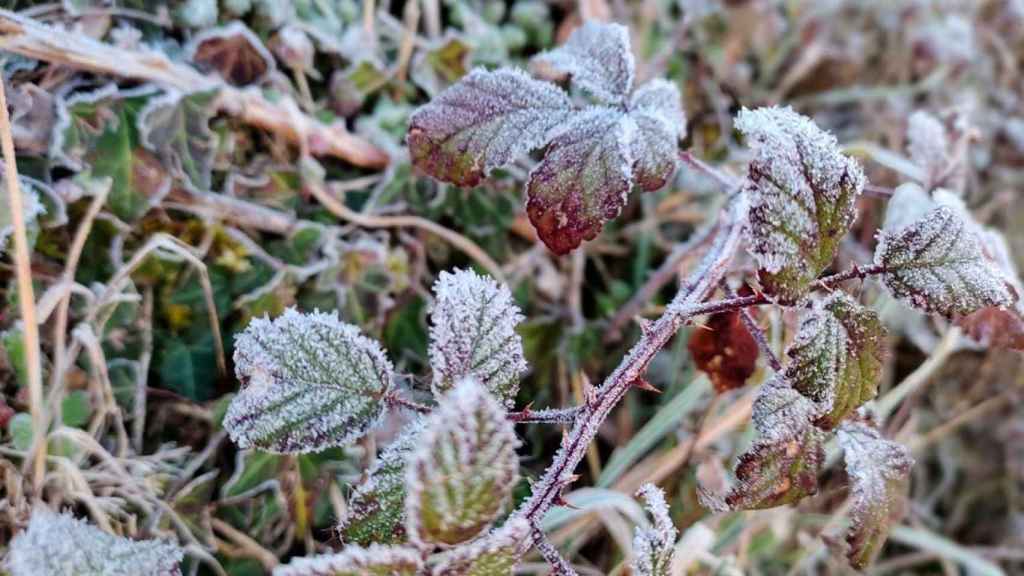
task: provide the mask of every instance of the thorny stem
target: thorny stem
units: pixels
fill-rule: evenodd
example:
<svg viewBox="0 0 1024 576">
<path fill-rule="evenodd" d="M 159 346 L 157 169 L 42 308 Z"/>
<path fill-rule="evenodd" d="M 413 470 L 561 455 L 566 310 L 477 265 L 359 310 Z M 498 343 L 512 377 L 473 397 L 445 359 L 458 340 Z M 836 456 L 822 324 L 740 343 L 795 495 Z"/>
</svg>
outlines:
<svg viewBox="0 0 1024 576">
<path fill-rule="evenodd" d="M 532 533 L 537 549 L 546 562 L 552 567 L 552 576 L 578 576 L 577 572 L 572 566 L 561 554 L 557 549 L 546 537 L 540 528 L 534 526 Z"/>
<path fill-rule="evenodd" d="M 755 340 L 758 346 L 765 355 L 770 366 L 774 372 L 779 373 L 782 369 L 781 363 L 769 344 L 763 331 L 753 318 L 749 312 L 744 308 L 739 311 L 741 319 L 748 331 Z M 736 297 L 734 292 L 723 279 L 721 285 L 727 296 L 731 298 Z"/>
<path fill-rule="evenodd" d="M 537 423 L 572 423 L 582 407 L 576 407 L 560 409 L 531 410 L 529 407 L 520 412 L 511 412 L 507 414 L 508 420 L 516 424 Z"/>
</svg>

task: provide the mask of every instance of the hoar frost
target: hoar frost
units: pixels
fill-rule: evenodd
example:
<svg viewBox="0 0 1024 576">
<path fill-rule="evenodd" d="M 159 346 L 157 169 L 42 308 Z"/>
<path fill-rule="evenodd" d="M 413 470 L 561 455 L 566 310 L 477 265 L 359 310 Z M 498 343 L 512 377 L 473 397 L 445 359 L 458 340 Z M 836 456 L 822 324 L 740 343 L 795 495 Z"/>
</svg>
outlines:
<svg viewBox="0 0 1024 576">
<path fill-rule="evenodd" d="M 652 484 L 643 484 L 637 494 L 645 501 L 647 509 L 654 519 L 654 525 L 650 528 L 637 527 L 634 536 L 632 569 L 637 576 L 670 576 L 674 547 L 678 532 L 671 520 L 667 503 L 663 492 Z"/>
</svg>

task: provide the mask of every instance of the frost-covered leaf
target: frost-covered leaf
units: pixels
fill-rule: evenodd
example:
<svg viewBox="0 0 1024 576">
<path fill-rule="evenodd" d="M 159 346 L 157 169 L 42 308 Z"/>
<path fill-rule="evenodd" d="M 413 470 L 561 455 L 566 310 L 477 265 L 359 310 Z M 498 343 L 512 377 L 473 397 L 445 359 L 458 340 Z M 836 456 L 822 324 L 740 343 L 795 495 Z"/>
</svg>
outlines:
<svg viewBox="0 0 1024 576">
<path fill-rule="evenodd" d="M 268 451 L 286 453 L 305 453 L 350 443 L 366 434 L 383 415 L 391 387 L 392 367 L 378 343 L 360 334 L 357 327 L 340 322 L 334 314 L 315 312 L 305 315 L 291 308 L 275 319 L 254 319 L 235 342 L 236 375 L 244 387 L 232 401 L 225 416 L 224 425 L 234 442 L 242 448 L 257 447 Z"/>
<path fill-rule="evenodd" d="M 411 541 L 418 543 L 454 545 L 475 537 L 494 521 L 507 501 L 518 475 L 518 458 L 515 451 L 519 444 L 511 423 L 506 419 L 504 407 L 475 379 L 467 378 L 458 383 L 441 401 L 438 407 L 427 418 L 426 427 L 414 452 L 410 455 L 406 479 L 408 494 L 406 500 L 407 530 Z"/>
<path fill-rule="evenodd" d="M 471 270 L 458 270 L 453 273 L 441 272 L 434 287 L 436 300 L 431 311 L 430 339 L 429 352 L 433 376 L 432 390 L 438 398 L 464 377 L 471 376 L 477 379 L 507 407 L 513 407 L 521 376 L 529 369 L 523 355 L 522 340 L 515 328 L 524 319 L 508 288 L 489 278 L 482 277 Z"/>
<path fill-rule="evenodd" d="M 806 294 L 810 284 L 834 259 L 840 241 L 856 217 L 855 202 L 865 183 L 865 177 L 858 163 L 840 153 L 835 137 L 817 127 L 813 121 L 787 108 L 772 107 L 741 111 L 734 125 L 744 134 L 755 153 L 744 185 L 751 199 L 749 237 L 749 249 L 760 265 L 759 277 L 766 291 L 782 301 L 793 301 Z"/>
<path fill-rule="evenodd" d="M 367 547 L 349 546 L 339 553 L 293 559 L 289 564 L 274 568 L 273 576 L 415 576 L 423 565 L 419 550 L 410 547 L 390 546 L 372 544 Z"/>
<path fill-rule="evenodd" d="M 846 537 L 848 547 L 847 556 L 852 566 L 861 570 L 871 563 L 886 540 L 891 524 L 902 515 L 901 499 L 905 492 L 910 470 L 914 462 L 908 450 L 900 444 L 883 439 L 877 429 L 863 423 L 850 421 L 843 424 L 839 429 L 839 443 L 844 452 L 846 469 L 852 485 L 852 508 L 850 514 L 851 525 Z"/>
<path fill-rule="evenodd" d="M 572 84 L 608 104 L 622 104 L 632 87 L 635 74 L 635 63 L 631 50 L 628 29 L 622 25 L 587 21 L 573 32 L 563 46 L 536 56 L 532 62 L 534 69 L 546 76 L 546 68 L 560 75 L 569 75 Z"/>
<path fill-rule="evenodd" d="M 449 32 L 446 36 L 420 51 L 414 60 L 411 70 L 411 78 L 432 97 L 454 83 L 468 73 L 472 50 L 471 45 L 458 35 Z"/>
<path fill-rule="evenodd" d="M 758 344 L 743 322 L 740 311 L 732 310 L 710 315 L 703 329 L 694 331 L 688 342 L 688 349 L 697 368 L 707 374 L 717 392 L 721 393 L 742 387 L 754 372 L 759 354 Z"/>
<path fill-rule="evenodd" d="M 563 132 L 555 138 L 548 147 L 543 160 L 531 173 L 527 185 L 527 213 L 541 240 L 556 254 L 564 254 L 579 246 L 583 241 L 595 238 L 606 220 L 616 217 L 626 203 L 632 180 L 632 143 L 636 135 L 636 125 L 620 112 L 611 108 L 595 107 L 580 113 L 571 119 Z"/>
<path fill-rule="evenodd" d="M 671 520 L 669 509 L 662 491 L 653 485 L 648 483 L 639 488 L 638 495 L 644 499 L 647 509 L 654 519 L 654 525 L 649 528 L 636 527 L 634 536 L 632 568 L 635 576 L 670 576 L 675 544 L 678 532 Z"/>
<path fill-rule="evenodd" d="M 974 340 L 984 345 L 1014 349 L 1024 351 L 1024 303 L 1020 299 L 1024 292 L 1024 288 L 1006 240 L 1002 233 L 992 228 L 983 228 L 978 233 L 982 241 L 985 254 L 996 266 L 1000 270 L 1016 301 L 1012 306 L 989 306 L 957 319 L 957 324 Z"/>
<path fill-rule="evenodd" d="M 815 303 L 814 309 L 804 313 L 797 335 L 786 352 L 791 361 L 786 367 L 785 376 L 796 390 L 823 406 L 824 411 L 814 423 L 826 429 L 832 429 L 849 414 L 876 395 L 883 362 L 886 331 L 875 312 L 861 305 L 845 292 L 837 291 L 828 297 Z"/>
<path fill-rule="evenodd" d="M 1005 278 L 991 260 L 985 256 L 982 243 L 976 231 L 961 214 L 948 206 L 942 205 L 933 209 L 918 221 L 895 231 L 880 232 L 874 259 L 875 264 L 883 267 L 882 281 L 892 293 L 912 306 L 927 312 L 936 312 L 947 316 L 964 315 L 989 306 L 1009 306 L 1015 298 Z"/>
<path fill-rule="evenodd" d="M 521 549 L 530 531 L 529 523 L 524 519 L 516 517 L 506 522 L 503 526 L 476 540 L 462 544 L 437 556 L 437 563 L 432 566 L 431 572 L 432 576 L 511 576 L 522 553 Z"/>
<path fill-rule="evenodd" d="M 184 554 L 177 545 L 160 540 L 135 541 L 107 533 L 72 516 L 53 512 L 38 503 L 34 508 L 28 527 L 12 539 L 4 567 L 14 576 L 136 576 L 140 574 L 155 576 L 176 576 L 181 574 L 179 565 Z"/>
<path fill-rule="evenodd" d="M 214 112 L 213 102 L 217 95 L 216 90 L 189 94 L 170 92 L 163 96 L 151 99 L 139 113 L 137 120 L 137 127 L 142 145 L 159 156 L 165 166 L 169 167 L 199 190 L 210 190 L 212 166 L 216 149 L 216 139 L 209 127 L 209 121 Z"/>
<path fill-rule="evenodd" d="M 752 417 L 758 436 L 750 449 L 741 456 L 735 471 L 737 482 L 729 491 L 723 500 L 703 492 L 702 498 L 708 507 L 730 509 L 761 509 L 794 503 L 817 492 L 817 477 L 824 460 L 823 433 L 811 423 L 820 415 L 820 407 L 797 391 L 782 376 L 777 376 L 763 385 L 754 403 Z"/>
<path fill-rule="evenodd" d="M 921 168 L 927 178 L 925 184 L 930 185 L 947 167 L 950 160 L 949 155 L 949 142 L 945 128 L 939 120 L 927 112 L 917 111 L 908 118 L 907 140 L 907 150 L 912 161 Z"/>
<path fill-rule="evenodd" d="M 355 488 L 348 500 L 346 516 L 342 518 L 338 526 L 338 535 L 343 542 L 366 546 L 374 542 L 382 544 L 395 544 L 406 542 L 405 518 L 406 476 L 406 460 L 419 439 L 423 426 L 421 419 L 409 424 L 397 438 L 383 450 L 370 470 L 365 481 Z"/>
<path fill-rule="evenodd" d="M 206 29 L 194 36 L 185 49 L 187 58 L 204 71 L 214 70 L 226 81 L 237 86 L 252 84 L 264 78 L 269 71 L 274 69 L 274 61 L 269 51 L 252 31 L 240 21 L 236 20 L 222 27 Z"/>
<path fill-rule="evenodd" d="M 38 217 L 46 212 L 37 192 L 30 182 L 23 178 L 19 178 L 19 187 L 21 191 L 23 217 L 29 237 L 29 244 L 33 244 L 37 229 L 36 222 Z M 0 184 L 0 254 L 4 254 L 7 249 L 7 242 L 13 231 L 13 223 L 5 178 Z"/>
<path fill-rule="evenodd" d="M 640 87 L 631 97 L 629 114 L 637 126 L 637 134 L 633 141 L 632 152 L 634 161 L 633 174 L 637 184 L 647 191 L 654 191 L 664 186 L 675 172 L 678 162 L 678 141 L 686 135 L 686 124 L 679 91 L 675 84 L 664 80 L 656 79 Z"/>
<path fill-rule="evenodd" d="M 411 158 L 414 164 L 434 178 L 461 186 L 474 186 L 493 169 L 507 165 L 517 157 L 544 144 L 571 113 L 571 105 L 567 95 L 557 87 L 531 78 L 521 71 L 509 69 L 490 71 L 476 69 L 411 115 L 407 139 Z"/>
</svg>

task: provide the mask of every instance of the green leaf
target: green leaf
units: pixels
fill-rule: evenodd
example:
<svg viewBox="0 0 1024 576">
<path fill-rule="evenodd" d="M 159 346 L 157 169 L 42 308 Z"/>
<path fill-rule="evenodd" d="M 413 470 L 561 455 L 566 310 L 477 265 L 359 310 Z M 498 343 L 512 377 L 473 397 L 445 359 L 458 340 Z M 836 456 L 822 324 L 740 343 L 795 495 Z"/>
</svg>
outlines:
<svg viewBox="0 0 1024 576">
<path fill-rule="evenodd" d="M 215 541 L 212 529 L 210 504 L 219 478 L 220 470 L 213 470 L 193 479 L 175 493 L 169 504 L 179 519 L 199 541 L 208 546 L 214 546 Z M 172 533 L 176 527 L 175 522 L 166 515 L 162 515 L 160 522 L 160 528 Z"/>
<path fill-rule="evenodd" d="M 241 448 L 257 447 L 271 452 L 288 453 L 306 453 L 348 444 L 364 436 L 383 416 L 392 384 L 392 367 L 378 343 L 360 334 L 357 327 L 340 322 L 335 315 L 317 312 L 305 315 L 292 308 L 276 319 L 255 319 L 235 341 L 236 375 L 244 386 L 231 403 L 224 419 L 224 427 Z"/>
<path fill-rule="evenodd" d="M 815 402 L 823 404 L 825 411 L 814 423 L 825 429 L 833 429 L 849 414 L 876 395 L 883 362 L 886 330 L 875 312 L 862 306 L 845 292 L 837 291 L 828 297 L 817 302 L 812 310 L 804 313 L 797 335 L 786 352 L 791 361 L 786 367 L 785 376 L 795 389 Z"/>
<path fill-rule="evenodd" d="M 7 424 L 7 428 L 8 432 L 11 437 L 12 443 L 17 450 L 25 451 L 29 449 L 31 445 L 33 436 L 33 425 L 31 415 L 27 413 L 21 412 L 13 416 Z"/>
<path fill-rule="evenodd" d="M 437 562 L 432 567 L 430 574 L 434 576 L 510 576 L 522 553 L 522 546 L 530 532 L 529 524 L 523 518 L 512 518 L 504 525 L 484 537 L 458 546 L 450 550 L 435 556 L 432 560 Z"/>
<path fill-rule="evenodd" d="M 407 539 L 405 530 L 406 462 L 409 455 L 419 440 L 423 427 L 422 421 L 418 420 L 409 424 L 403 431 L 379 456 L 373 467 L 369 470 L 367 479 L 356 487 L 348 501 L 347 513 L 338 525 L 338 533 L 342 541 L 366 546 L 373 542 L 384 544 L 404 543 Z"/>
<path fill-rule="evenodd" d="M 941 204 L 915 222 L 902 228 L 880 233 L 874 260 L 883 269 L 882 283 L 897 297 L 911 306 L 926 312 L 935 312 L 949 317 L 969 314 L 979 309 L 991 306 L 1010 306 L 1017 297 L 994 261 L 986 257 L 983 245 L 976 230 L 955 208 Z"/>
<path fill-rule="evenodd" d="M 841 154 L 835 138 L 817 127 L 813 121 L 787 108 L 771 108 L 740 111 L 735 127 L 744 134 L 755 153 L 744 186 L 751 199 L 749 237 L 749 249 L 760 265 L 759 277 L 766 292 L 781 301 L 792 302 L 806 294 L 810 285 L 833 261 L 840 242 L 856 216 L 855 203 L 865 184 L 863 171 L 857 162 Z"/>
<path fill-rule="evenodd" d="M 80 428 L 89 422 L 92 410 L 89 394 L 83 390 L 76 390 L 67 394 L 61 402 L 61 407 L 64 424 L 71 427 L 76 427 Z"/>
<path fill-rule="evenodd" d="M 22 209 L 30 250 L 38 234 L 37 218 L 46 212 L 45 206 L 41 202 L 39 196 L 31 182 L 23 178 L 19 178 L 19 187 L 22 194 Z M 0 256 L 8 251 L 8 239 L 13 232 L 13 222 L 5 179 L 0 185 Z M 10 249 L 13 252 L 13 241 Z"/>
<path fill-rule="evenodd" d="M 438 398 L 466 376 L 473 377 L 508 407 L 513 407 L 521 376 L 529 369 L 523 354 L 522 340 L 515 328 L 524 318 L 507 287 L 469 270 L 457 270 L 453 273 L 441 272 L 433 288 L 436 299 L 431 312 L 430 341 L 429 353 L 433 372 L 432 390 Z"/>
<path fill-rule="evenodd" d="M 373 544 L 365 548 L 357 546 L 348 546 L 341 553 L 294 559 L 288 564 L 274 569 L 274 576 L 416 576 L 422 565 L 420 552 L 414 548 Z"/>
<path fill-rule="evenodd" d="M 506 419 L 504 407 L 475 379 L 467 378 L 446 395 L 425 423 L 425 429 L 415 451 L 410 455 L 407 472 L 406 523 L 410 539 L 413 543 L 454 545 L 469 540 L 487 528 L 500 514 L 515 484 L 518 473 L 518 459 L 515 451 L 519 444 L 511 423 Z"/>
<path fill-rule="evenodd" d="M 211 186 L 212 165 L 216 148 L 216 139 L 209 127 L 209 121 L 214 113 L 213 103 L 217 96 L 216 90 L 186 94 L 171 92 L 159 97 L 151 99 L 138 115 L 137 125 L 142 145 L 160 157 L 164 165 L 170 167 L 175 174 L 182 177 L 198 190 L 209 190 Z"/>
<path fill-rule="evenodd" d="M 264 482 L 278 477 L 285 460 L 282 456 L 255 450 L 238 451 L 235 469 L 233 474 L 224 485 L 221 490 L 222 497 L 228 498 L 242 494 L 257 487 Z"/>
<path fill-rule="evenodd" d="M 910 471 L 914 463 L 908 449 L 901 445 L 883 438 L 876 428 L 860 422 L 846 422 L 839 429 L 839 443 L 844 452 L 846 469 L 852 485 L 852 508 L 850 514 L 851 524 L 846 537 L 848 559 L 854 568 L 863 569 L 871 563 L 886 541 L 891 524 L 903 514 L 901 500 L 905 495 Z"/>
</svg>

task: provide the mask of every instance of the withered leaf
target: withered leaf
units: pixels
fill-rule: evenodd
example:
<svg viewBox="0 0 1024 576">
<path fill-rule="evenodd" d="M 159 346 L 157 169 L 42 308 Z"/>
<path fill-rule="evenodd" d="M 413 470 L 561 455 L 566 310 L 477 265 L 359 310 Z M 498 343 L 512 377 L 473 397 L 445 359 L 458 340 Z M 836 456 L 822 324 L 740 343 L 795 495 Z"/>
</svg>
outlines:
<svg viewBox="0 0 1024 576">
<path fill-rule="evenodd" d="M 744 386 L 748 378 L 754 373 L 759 353 L 757 342 L 746 327 L 738 310 L 733 310 L 710 315 L 703 329 L 695 330 L 689 339 L 688 348 L 698 368 L 707 374 L 717 392 L 721 393 Z"/>
<path fill-rule="evenodd" d="M 260 39 L 242 22 L 236 20 L 222 27 L 204 30 L 195 36 L 186 47 L 186 53 L 191 61 L 204 71 L 215 71 L 226 81 L 235 86 L 242 86 L 254 83 L 265 77 L 267 73 L 275 67 L 273 57 Z"/>
</svg>

